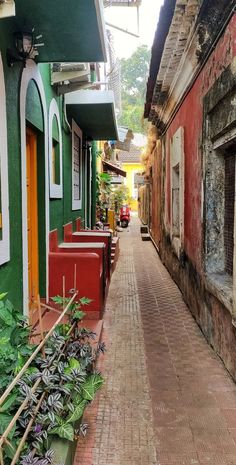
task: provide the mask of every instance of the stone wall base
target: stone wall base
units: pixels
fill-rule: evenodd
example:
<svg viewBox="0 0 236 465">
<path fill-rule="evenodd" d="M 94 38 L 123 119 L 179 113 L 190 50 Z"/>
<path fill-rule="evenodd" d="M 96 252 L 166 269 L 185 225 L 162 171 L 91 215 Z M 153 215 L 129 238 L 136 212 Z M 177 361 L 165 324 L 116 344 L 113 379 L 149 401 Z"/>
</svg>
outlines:
<svg viewBox="0 0 236 465">
<path fill-rule="evenodd" d="M 160 256 L 162 261 L 166 267 L 183 294 L 183 298 L 193 316 L 209 343 L 222 360 L 232 377 L 236 382 L 236 329 L 232 324 L 232 317 L 229 310 L 211 293 L 206 289 L 205 277 L 198 272 L 189 258 L 184 253 L 179 260 L 174 252 L 168 236 L 163 235 L 162 242 L 160 246 Z"/>
</svg>

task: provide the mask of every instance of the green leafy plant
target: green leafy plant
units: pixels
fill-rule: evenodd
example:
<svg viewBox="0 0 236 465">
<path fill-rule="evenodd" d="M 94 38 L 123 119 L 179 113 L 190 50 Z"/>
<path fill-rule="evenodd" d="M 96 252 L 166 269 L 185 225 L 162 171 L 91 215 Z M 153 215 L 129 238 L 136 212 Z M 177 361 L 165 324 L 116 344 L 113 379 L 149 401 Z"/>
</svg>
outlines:
<svg viewBox="0 0 236 465">
<path fill-rule="evenodd" d="M 85 434 L 88 425 L 81 423 L 84 410 L 93 399 L 97 390 L 103 383 L 103 377 L 94 370 L 95 361 L 97 354 L 90 342 L 95 337 L 95 333 L 85 328 L 78 326 L 78 322 L 82 320 L 85 314 L 81 309 L 92 301 L 86 297 L 82 297 L 72 305 L 68 314 L 68 322 L 58 326 L 45 345 L 45 357 L 38 356 L 0 408 L 0 436 L 4 432 L 20 405 L 27 399 L 27 405 L 8 437 L 8 442 L 4 447 L 4 459 L 8 465 L 13 457 L 21 438 L 31 419 L 34 414 L 36 406 L 43 393 L 43 399 L 36 417 L 25 444 L 20 461 L 20 465 L 45 465 L 51 463 L 50 449 L 53 437 L 57 436 L 72 442 L 80 434 Z M 25 320 L 6 298 L 6 294 L 1 294 L 0 299 L 0 350 L 4 356 L 5 366 L 0 359 L 0 372 L 7 385 L 19 370 L 19 366 L 23 366 L 35 347 L 29 344 L 30 329 Z M 69 300 L 57 295 L 53 300 L 57 305 L 65 307 Z M 32 388 L 37 380 L 41 381 L 33 394 Z M 98 349 L 102 353 L 104 348 L 101 344 Z M 4 352 L 4 345 L 8 347 Z"/>
<path fill-rule="evenodd" d="M 130 57 L 121 59 L 121 85 L 122 113 L 119 119 L 119 125 L 130 128 L 135 132 L 146 134 L 146 125 L 143 121 L 143 107 L 145 102 L 146 84 L 148 76 L 151 53 L 146 45 L 140 45 Z"/>
<path fill-rule="evenodd" d="M 87 314 L 80 310 L 82 306 L 88 305 L 93 301 L 87 297 L 83 297 L 78 300 L 80 301 L 74 301 L 70 307 L 69 311 L 70 319 L 71 322 L 76 321 L 81 321 L 85 316 Z M 51 299 L 58 305 L 64 307 L 69 303 L 70 299 L 70 298 L 63 297 L 59 296 L 55 296 L 55 297 Z"/>
<path fill-rule="evenodd" d="M 102 173 L 104 172 L 100 173 L 97 173 L 96 182 L 96 198 L 97 212 L 97 216 L 99 220 L 104 221 L 106 220 L 105 216 L 106 212 L 106 206 L 110 204 L 110 198 L 112 190 L 111 181 L 111 176 L 107 173 Z"/>
<path fill-rule="evenodd" d="M 2 394 L 6 387 L 23 366 L 33 351 L 35 347 L 29 344 L 29 337 L 31 329 L 27 324 L 25 319 L 13 306 L 7 298 L 7 293 L 0 294 L 0 394 Z"/>
<path fill-rule="evenodd" d="M 118 214 L 121 207 L 125 204 L 130 202 L 130 195 L 129 188 L 125 185 L 121 185 L 113 190 L 111 198 L 112 202 L 114 208 L 116 213 Z"/>
</svg>

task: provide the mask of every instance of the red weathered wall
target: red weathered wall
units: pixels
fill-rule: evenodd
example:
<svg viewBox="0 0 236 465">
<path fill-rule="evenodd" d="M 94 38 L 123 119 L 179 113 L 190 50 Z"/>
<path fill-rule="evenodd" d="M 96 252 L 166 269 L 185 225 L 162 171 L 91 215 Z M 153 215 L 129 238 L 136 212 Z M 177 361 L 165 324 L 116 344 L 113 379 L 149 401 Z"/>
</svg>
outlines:
<svg viewBox="0 0 236 465">
<path fill-rule="evenodd" d="M 170 140 L 181 125 L 184 129 L 185 169 L 185 224 L 184 245 L 185 251 L 199 272 L 201 269 L 202 233 L 201 202 L 202 189 L 201 182 L 202 177 L 201 146 L 202 129 L 203 117 L 203 97 L 208 91 L 225 68 L 230 65 L 232 59 L 236 54 L 236 17 L 233 17 L 227 28 L 207 62 L 191 90 L 188 94 L 173 121 L 166 134 L 167 186 L 167 213 L 168 221 L 170 221 L 170 157 Z"/>
</svg>

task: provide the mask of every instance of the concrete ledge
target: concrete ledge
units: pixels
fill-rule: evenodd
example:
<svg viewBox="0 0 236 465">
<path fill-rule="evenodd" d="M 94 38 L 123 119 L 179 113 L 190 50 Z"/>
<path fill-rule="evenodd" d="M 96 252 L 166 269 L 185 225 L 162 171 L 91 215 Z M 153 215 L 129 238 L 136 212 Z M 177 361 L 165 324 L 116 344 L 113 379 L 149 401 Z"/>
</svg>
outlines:
<svg viewBox="0 0 236 465">
<path fill-rule="evenodd" d="M 141 226 L 140 228 L 140 232 L 141 234 L 148 233 L 148 226 Z"/>
<path fill-rule="evenodd" d="M 148 233 L 142 233 L 141 236 L 142 241 L 147 241 L 151 240 L 150 234 Z"/>
<path fill-rule="evenodd" d="M 76 447 L 77 441 L 72 442 L 64 439 L 56 438 L 52 440 L 51 447 L 50 447 L 54 452 L 54 463 L 57 463 L 63 465 L 71 465 L 73 464 Z"/>
<path fill-rule="evenodd" d="M 205 283 L 206 285 L 206 289 L 214 295 L 229 311 L 232 316 L 233 310 L 233 280 L 230 276 L 225 273 L 211 273 L 206 275 L 206 279 Z"/>
</svg>

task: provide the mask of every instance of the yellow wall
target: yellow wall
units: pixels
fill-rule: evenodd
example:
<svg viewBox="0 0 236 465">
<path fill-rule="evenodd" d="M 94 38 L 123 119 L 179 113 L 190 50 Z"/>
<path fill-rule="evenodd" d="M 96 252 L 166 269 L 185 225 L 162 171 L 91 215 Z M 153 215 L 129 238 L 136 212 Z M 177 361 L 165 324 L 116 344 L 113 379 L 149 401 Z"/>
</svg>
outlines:
<svg viewBox="0 0 236 465">
<path fill-rule="evenodd" d="M 140 163 L 122 163 L 122 168 L 125 172 L 126 170 L 127 175 L 124 181 L 125 185 L 129 188 L 130 192 L 130 197 L 133 197 L 133 187 L 134 177 L 134 173 L 139 173 L 143 172 L 144 169 L 142 164 Z M 130 206 L 132 211 L 138 211 L 138 204 L 137 197 L 136 195 L 136 199 L 132 199 Z"/>
</svg>

